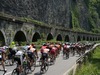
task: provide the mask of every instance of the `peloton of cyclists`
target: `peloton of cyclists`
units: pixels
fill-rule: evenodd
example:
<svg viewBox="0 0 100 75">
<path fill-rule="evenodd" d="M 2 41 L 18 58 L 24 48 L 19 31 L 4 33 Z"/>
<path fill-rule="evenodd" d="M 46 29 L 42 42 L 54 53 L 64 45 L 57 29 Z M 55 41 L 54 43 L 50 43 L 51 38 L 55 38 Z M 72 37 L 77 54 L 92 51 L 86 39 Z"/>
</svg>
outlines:
<svg viewBox="0 0 100 75">
<path fill-rule="evenodd" d="M 5 73 L 7 70 L 5 67 L 5 63 L 6 55 L 6 50 L 2 47 L 0 47 L 0 58 L 1 64 Z"/>
</svg>

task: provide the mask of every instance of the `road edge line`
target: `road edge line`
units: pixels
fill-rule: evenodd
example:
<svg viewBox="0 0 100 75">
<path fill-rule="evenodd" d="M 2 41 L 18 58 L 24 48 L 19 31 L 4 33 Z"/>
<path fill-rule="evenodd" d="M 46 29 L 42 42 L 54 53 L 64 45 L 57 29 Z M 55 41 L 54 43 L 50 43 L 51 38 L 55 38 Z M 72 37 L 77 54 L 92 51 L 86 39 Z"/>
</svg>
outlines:
<svg viewBox="0 0 100 75">
<path fill-rule="evenodd" d="M 73 66 L 66 71 L 63 75 L 68 75 L 68 74 L 76 65 L 76 61 Z"/>
</svg>

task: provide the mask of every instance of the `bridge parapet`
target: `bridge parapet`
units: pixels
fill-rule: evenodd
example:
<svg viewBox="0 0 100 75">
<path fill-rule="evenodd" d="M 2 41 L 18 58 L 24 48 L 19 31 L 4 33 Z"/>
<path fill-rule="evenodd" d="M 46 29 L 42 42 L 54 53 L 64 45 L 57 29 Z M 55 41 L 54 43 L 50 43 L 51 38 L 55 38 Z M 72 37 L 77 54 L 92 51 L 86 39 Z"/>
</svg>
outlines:
<svg viewBox="0 0 100 75">
<path fill-rule="evenodd" d="M 70 29 L 60 26 L 54 25 L 49 25 L 45 23 L 38 21 L 25 18 L 17 17 L 14 16 L 1 13 L 0 14 L 0 29 L 1 33 L 0 34 L 2 38 L 0 38 L 1 41 L 4 40 L 2 41 L 6 43 L 4 44 L 8 44 L 12 41 L 21 41 L 32 42 L 32 38 L 34 42 L 34 35 L 36 33 L 38 34 L 35 37 L 36 38 L 35 41 L 39 40 L 38 39 L 42 39 L 42 34 L 46 35 L 45 36 L 44 38 L 46 39 L 48 38 L 48 34 L 49 34 L 52 36 L 48 39 L 51 40 L 54 38 L 56 38 L 57 41 L 63 41 L 72 42 L 81 41 L 85 40 L 90 41 L 91 38 L 91 41 L 95 41 L 100 40 L 100 35 L 98 34 L 84 32 L 74 31 Z M 40 35 L 40 38 L 37 39 L 37 37 L 39 37 Z M 20 36 L 23 37 L 23 38 L 20 38 Z M 60 38 L 59 36 L 60 34 Z M 22 39 L 24 38 L 24 40 Z"/>
</svg>

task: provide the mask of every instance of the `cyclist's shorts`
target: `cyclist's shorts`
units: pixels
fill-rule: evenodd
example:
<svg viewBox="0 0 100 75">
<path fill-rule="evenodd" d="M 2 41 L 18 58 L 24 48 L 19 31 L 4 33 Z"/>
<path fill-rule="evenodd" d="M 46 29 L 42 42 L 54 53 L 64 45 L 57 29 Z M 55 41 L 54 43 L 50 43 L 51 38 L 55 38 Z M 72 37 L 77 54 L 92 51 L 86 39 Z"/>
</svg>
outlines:
<svg viewBox="0 0 100 75">
<path fill-rule="evenodd" d="M 8 59 L 12 59 L 13 58 L 12 54 L 8 54 Z"/>
<path fill-rule="evenodd" d="M 48 54 L 46 53 L 42 53 L 42 58 L 40 59 L 44 60 L 48 58 Z"/>
<path fill-rule="evenodd" d="M 27 52 L 29 58 L 32 59 L 34 58 L 34 56 L 32 52 Z"/>
<path fill-rule="evenodd" d="M 21 62 L 20 57 L 16 56 L 14 57 L 14 61 L 17 61 L 18 65 L 21 65 Z"/>
</svg>

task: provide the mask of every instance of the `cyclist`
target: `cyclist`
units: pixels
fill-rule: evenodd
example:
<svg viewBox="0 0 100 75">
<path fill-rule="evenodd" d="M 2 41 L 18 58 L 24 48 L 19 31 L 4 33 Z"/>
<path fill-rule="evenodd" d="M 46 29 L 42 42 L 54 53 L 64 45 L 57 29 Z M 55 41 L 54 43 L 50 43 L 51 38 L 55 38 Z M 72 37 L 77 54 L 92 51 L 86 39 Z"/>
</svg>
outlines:
<svg viewBox="0 0 100 75">
<path fill-rule="evenodd" d="M 30 50 L 32 51 L 33 48 L 33 54 L 34 54 L 36 58 L 38 58 L 38 54 L 36 48 L 37 47 L 33 44 L 32 43 L 29 47 Z"/>
<path fill-rule="evenodd" d="M 70 58 L 69 57 L 70 48 L 70 44 L 65 43 L 63 46 L 63 56 L 66 55 L 66 57 Z"/>
<path fill-rule="evenodd" d="M 42 50 L 46 48 L 48 46 L 45 44 L 44 43 L 42 47 L 41 48 L 41 53 L 42 51 Z"/>
<path fill-rule="evenodd" d="M 17 68 L 20 73 L 23 71 L 22 64 L 23 60 L 25 56 L 23 51 L 19 50 L 15 55 L 15 56 L 14 60 L 17 61 Z"/>
<path fill-rule="evenodd" d="M 1 64 L 5 73 L 7 71 L 7 69 L 5 69 L 5 64 L 4 66 L 6 56 L 6 52 L 4 48 L 2 47 L 0 47 L 0 58 Z"/>
<path fill-rule="evenodd" d="M 12 60 L 12 64 L 10 62 L 10 66 L 11 65 L 13 65 L 14 61 L 13 59 L 16 53 L 16 51 L 14 50 L 11 49 L 13 48 L 8 48 L 8 60 Z"/>
<path fill-rule="evenodd" d="M 55 45 L 57 49 L 57 57 L 60 52 L 61 50 L 61 44 L 60 43 L 56 43 Z"/>
<path fill-rule="evenodd" d="M 56 46 L 52 46 L 50 49 L 52 50 L 50 50 L 51 62 L 53 62 L 54 61 L 57 55 L 57 47 Z"/>
<path fill-rule="evenodd" d="M 30 64 L 29 67 L 30 65 L 30 70 L 31 72 L 31 67 L 35 61 L 35 58 L 38 58 L 38 56 L 36 48 L 34 45 L 35 44 L 31 44 L 28 49 L 27 52 L 28 57 L 29 59 L 28 60 Z"/>
<path fill-rule="evenodd" d="M 41 49 L 41 59 L 39 60 L 42 60 L 42 64 L 45 60 L 48 62 L 48 57 L 50 49 L 49 48 L 46 44 L 44 45 L 45 47 Z"/>
</svg>

